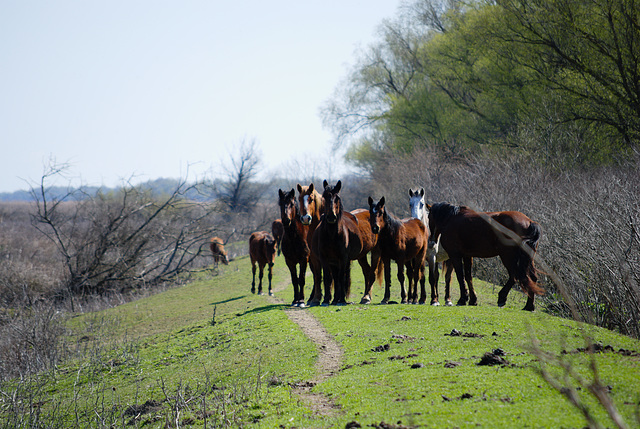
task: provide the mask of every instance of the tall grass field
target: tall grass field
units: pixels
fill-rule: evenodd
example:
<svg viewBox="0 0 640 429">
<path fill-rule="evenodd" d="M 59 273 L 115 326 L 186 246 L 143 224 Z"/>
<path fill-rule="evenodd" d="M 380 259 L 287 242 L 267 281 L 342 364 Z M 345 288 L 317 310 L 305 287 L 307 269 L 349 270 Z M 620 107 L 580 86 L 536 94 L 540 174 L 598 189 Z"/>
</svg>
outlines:
<svg viewBox="0 0 640 429">
<path fill-rule="evenodd" d="M 81 428 L 184 428 L 188 427 L 325 428 L 365 427 L 390 428 L 582 428 L 588 425 L 616 426 L 588 388 L 596 378 L 628 427 L 640 426 L 640 342 L 613 332 L 545 314 L 542 304 L 533 314 L 521 310 L 525 301 L 520 291 L 512 290 L 505 308 L 496 307 L 498 286 L 475 281 L 481 302 L 475 307 L 434 307 L 427 305 L 379 305 L 384 290 L 375 284 L 372 305 L 358 305 L 364 286 L 359 265 L 352 266 L 352 305 L 291 309 L 292 289 L 284 259 L 279 256 L 274 271 L 275 297 L 251 295 L 251 267 L 248 257 L 240 257 L 184 286 L 103 311 L 78 316 L 66 321 L 68 333 L 64 346 L 70 358 L 51 372 L 0 385 L 0 423 L 2 427 Z M 322 351 L 287 314 L 293 311 L 308 312 L 338 342 L 343 353 L 337 370 L 314 384 L 321 370 L 315 365 Z M 399 286 L 393 273 L 392 299 L 399 301 Z M 558 390 L 542 377 L 542 370 L 560 386 Z M 326 399 L 321 405 L 311 403 L 314 396 Z M 566 399 L 572 395 L 583 410 Z M 308 274 L 306 292 L 308 296 L 312 279 Z M 459 293 L 454 281 L 454 303 Z M 310 391 L 310 395 L 299 394 L 303 387 Z M 585 349 L 591 341 L 597 348 Z"/>
</svg>

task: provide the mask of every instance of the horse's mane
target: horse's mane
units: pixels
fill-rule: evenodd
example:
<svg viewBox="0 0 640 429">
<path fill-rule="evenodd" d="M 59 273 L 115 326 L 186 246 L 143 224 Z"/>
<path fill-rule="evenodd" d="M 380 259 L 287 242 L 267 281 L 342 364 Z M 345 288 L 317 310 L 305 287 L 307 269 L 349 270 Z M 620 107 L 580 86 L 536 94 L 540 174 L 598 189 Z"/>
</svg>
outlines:
<svg viewBox="0 0 640 429">
<path fill-rule="evenodd" d="M 387 227 L 392 236 L 396 236 L 395 235 L 400 228 L 402 224 L 402 222 L 385 208 L 385 213 L 384 211 L 385 221 Z"/>
<path fill-rule="evenodd" d="M 436 203 L 432 205 L 429 211 L 429 217 L 433 218 L 437 222 L 443 221 L 449 218 L 458 214 L 463 207 L 443 202 L 439 203 Z"/>
</svg>

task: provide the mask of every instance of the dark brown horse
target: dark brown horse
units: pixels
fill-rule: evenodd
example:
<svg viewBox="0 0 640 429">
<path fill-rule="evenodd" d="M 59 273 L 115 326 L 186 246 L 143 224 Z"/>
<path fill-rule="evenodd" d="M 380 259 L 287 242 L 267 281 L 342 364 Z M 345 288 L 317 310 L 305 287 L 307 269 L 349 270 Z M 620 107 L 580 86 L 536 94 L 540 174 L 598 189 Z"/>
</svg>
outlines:
<svg viewBox="0 0 640 429">
<path fill-rule="evenodd" d="M 214 265 L 217 267 L 218 263 L 221 262 L 226 265 L 228 265 L 227 253 L 224 248 L 224 244 L 222 239 L 218 237 L 212 237 L 209 244 L 211 250 L 214 261 Z"/>
<path fill-rule="evenodd" d="M 308 225 L 307 243 L 310 249 L 309 261 L 309 265 L 313 275 L 313 288 L 308 300 L 307 305 L 312 306 L 320 305 L 323 296 L 322 289 L 322 266 L 318 256 L 313 250 L 312 241 L 314 233 L 320 222 L 322 213 L 322 196 L 315 188 L 313 182 L 308 186 L 297 185 L 299 196 L 299 210 L 301 222 L 305 225 Z"/>
<path fill-rule="evenodd" d="M 328 305 L 331 298 L 331 285 L 333 281 L 335 295 L 332 303 L 336 305 L 345 305 L 349 296 L 351 283 L 350 270 L 351 261 L 359 258 L 363 248 L 363 242 L 356 217 L 352 214 L 344 210 L 339 193 L 341 186 L 341 180 L 335 186 L 331 186 L 324 180 L 323 205 L 324 216 L 314 233 L 312 241 L 314 252 L 318 255 L 323 268 L 323 280 L 325 292 L 322 305 Z"/>
<path fill-rule="evenodd" d="M 463 275 L 463 259 L 476 257 L 485 258 L 499 256 L 509 275 L 509 279 L 500 291 L 498 297 L 498 306 L 503 307 L 506 303 L 508 293 L 517 280 L 528 297 L 524 310 L 534 311 L 534 296 L 543 294 L 544 290 L 537 285 L 537 276 L 533 261 L 541 235 L 540 225 L 519 212 L 513 211 L 478 213 L 465 206 L 457 206 L 445 203 L 431 205 L 429 216 L 429 225 L 434 241 L 440 238 L 441 244 L 447 252 L 453 265 L 462 291 L 466 274 L 468 283 L 471 279 L 471 270 L 465 266 Z M 474 290 L 470 287 L 472 305 L 478 301 Z"/>
<path fill-rule="evenodd" d="M 294 291 L 294 298 L 291 306 L 304 307 L 304 290 L 306 270 L 310 252 L 307 242 L 308 226 L 303 225 L 300 218 L 295 198 L 295 189 L 284 193 L 280 188 L 279 193 L 279 204 L 284 231 L 281 244 L 281 250 L 291 274 L 291 279 Z"/>
<path fill-rule="evenodd" d="M 265 231 L 259 231 L 251 234 L 249 241 L 249 250 L 252 267 L 252 272 L 253 276 L 251 292 L 256 293 L 255 285 L 256 265 L 259 267 L 259 277 L 258 294 L 262 296 L 262 284 L 264 267 L 268 265 L 268 294 L 273 297 L 272 286 L 272 272 L 277 250 L 277 244 L 275 238 L 269 233 Z"/>
<path fill-rule="evenodd" d="M 281 219 L 277 219 L 272 222 L 272 234 L 277 244 L 277 255 L 279 256 L 281 252 L 281 244 L 282 238 L 284 234 L 284 227 L 282 223 Z"/>
<path fill-rule="evenodd" d="M 419 220 L 414 218 L 400 220 L 394 217 L 386 210 L 384 196 L 377 203 L 369 196 L 369 204 L 370 220 L 372 231 L 378 235 L 378 244 L 384 265 L 385 285 L 385 294 L 381 304 L 389 303 L 391 282 L 390 261 L 395 260 L 398 270 L 397 277 L 400 283 L 402 303 L 425 303 L 426 297 L 424 270 L 428 239 L 427 227 Z M 406 266 L 409 289 L 408 298 L 404 283 L 404 270 Z M 421 285 L 421 294 L 419 300 L 417 290 L 419 280 Z"/>
</svg>

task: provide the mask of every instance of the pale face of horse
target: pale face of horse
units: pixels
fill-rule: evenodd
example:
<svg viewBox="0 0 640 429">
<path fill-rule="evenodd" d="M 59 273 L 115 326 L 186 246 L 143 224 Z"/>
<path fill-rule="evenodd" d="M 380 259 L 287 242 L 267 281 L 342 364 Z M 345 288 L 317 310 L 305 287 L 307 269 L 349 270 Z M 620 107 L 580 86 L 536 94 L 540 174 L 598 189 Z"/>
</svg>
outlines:
<svg viewBox="0 0 640 429">
<path fill-rule="evenodd" d="M 411 189 L 409 189 L 409 194 L 410 198 L 409 203 L 410 205 L 411 217 L 419 219 L 427 226 L 428 218 L 428 213 L 426 204 L 425 199 L 425 192 L 423 187 L 418 190 L 414 191 Z"/>
</svg>

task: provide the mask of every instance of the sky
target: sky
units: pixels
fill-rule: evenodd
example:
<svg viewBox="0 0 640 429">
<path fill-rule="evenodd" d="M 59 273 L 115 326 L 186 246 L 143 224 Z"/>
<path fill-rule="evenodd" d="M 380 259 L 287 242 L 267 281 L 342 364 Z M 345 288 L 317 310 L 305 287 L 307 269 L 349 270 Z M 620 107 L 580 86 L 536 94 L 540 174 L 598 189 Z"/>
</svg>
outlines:
<svg viewBox="0 0 640 429">
<path fill-rule="evenodd" d="M 127 181 L 137 183 L 158 178 L 199 178 L 219 175 L 222 167 L 238 154 L 242 142 L 256 141 L 265 175 L 277 174 L 303 159 L 324 159 L 331 150 L 331 131 L 323 127 L 320 107 L 329 100 L 356 61 L 356 52 L 375 42 L 381 21 L 396 17 L 401 0 L 326 0 L 288 1 L 240 0 L 236 1 L 202 0 L 70 1 L 0 0 L 0 193 L 21 190 L 38 183 L 49 165 L 67 166 L 59 180 L 73 185 L 116 186 Z M 341 153 L 331 155 L 331 174 L 343 172 Z"/>
</svg>

